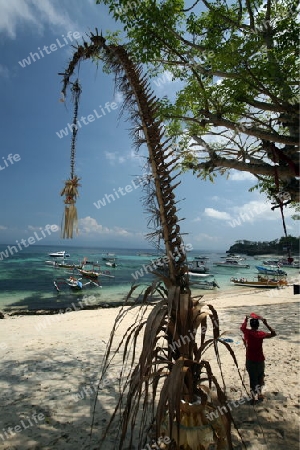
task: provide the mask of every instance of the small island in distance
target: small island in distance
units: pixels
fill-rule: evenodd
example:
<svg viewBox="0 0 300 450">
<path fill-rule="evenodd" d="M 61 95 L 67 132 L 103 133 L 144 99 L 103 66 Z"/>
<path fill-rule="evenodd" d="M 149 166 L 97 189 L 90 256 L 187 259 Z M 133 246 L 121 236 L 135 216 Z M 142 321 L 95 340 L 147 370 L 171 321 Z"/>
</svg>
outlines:
<svg viewBox="0 0 300 450">
<path fill-rule="evenodd" d="M 273 254 L 283 256 L 290 254 L 297 256 L 299 255 L 299 250 L 300 238 L 289 235 L 288 237 L 282 237 L 278 239 L 271 241 L 259 241 L 239 240 L 234 243 L 225 253 L 241 253 L 250 256 L 268 254 Z"/>
</svg>

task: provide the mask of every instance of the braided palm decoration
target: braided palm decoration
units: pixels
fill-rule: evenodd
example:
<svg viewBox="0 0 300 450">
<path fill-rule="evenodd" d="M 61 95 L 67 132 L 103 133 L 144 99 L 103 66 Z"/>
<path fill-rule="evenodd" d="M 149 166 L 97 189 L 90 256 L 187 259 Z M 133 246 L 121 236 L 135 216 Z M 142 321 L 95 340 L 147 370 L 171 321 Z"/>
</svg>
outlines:
<svg viewBox="0 0 300 450">
<path fill-rule="evenodd" d="M 70 178 L 65 181 L 65 185 L 61 192 L 61 196 L 65 196 L 65 209 L 62 224 L 62 238 L 73 238 L 74 229 L 78 234 L 78 225 L 77 210 L 75 204 L 78 196 L 79 178 L 75 174 L 75 152 L 76 140 L 78 129 L 77 121 L 79 100 L 81 92 L 81 88 L 77 79 L 73 84 L 72 88 L 74 107 L 74 113 L 72 127 L 71 152 L 70 159 Z"/>
<path fill-rule="evenodd" d="M 209 400 L 205 390 L 201 389 L 199 382 L 202 375 L 205 371 L 204 379 L 216 387 L 219 404 L 225 404 L 225 397 L 214 376 L 207 361 L 202 361 L 202 349 L 220 336 L 216 311 L 210 305 L 214 327 L 214 340 L 205 341 L 207 312 L 202 312 L 199 300 L 192 298 L 189 282 L 187 260 L 180 229 L 174 192 L 179 183 L 175 172 L 176 154 L 164 137 L 163 126 L 157 115 L 157 100 L 141 68 L 132 61 L 123 46 L 106 44 L 106 40 L 97 34 L 90 33 L 90 43 L 85 42 L 78 46 L 63 76 L 63 85 L 62 92 L 65 97 L 72 76 L 78 64 L 84 59 L 100 59 L 116 74 L 116 84 L 125 97 L 125 105 L 130 114 L 134 127 L 137 145 L 146 144 L 148 149 L 148 163 L 151 170 L 151 179 L 148 191 L 148 209 L 153 214 L 152 221 L 157 224 L 157 229 L 150 237 L 163 239 L 168 270 L 156 270 L 156 275 L 161 282 L 148 287 L 144 295 L 142 308 L 147 307 L 147 300 L 156 289 L 162 297 L 146 319 L 142 309 L 137 320 L 128 328 L 117 351 L 122 351 L 124 364 L 128 363 L 130 370 L 120 390 L 120 396 L 111 419 L 101 440 L 101 445 L 105 446 L 107 433 L 114 421 L 119 421 L 115 441 L 115 449 L 133 448 L 133 441 L 138 434 L 139 443 L 137 448 L 142 448 L 149 437 L 149 429 L 156 440 L 163 433 L 173 438 L 172 449 L 200 450 L 207 449 L 209 444 L 216 442 L 219 450 L 228 450 L 232 448 L 230 434 L 230 421 L 225 414 L 211 424 L 205 417 Z M 103 376 L 109 369 L 114 336 L 114 331 L 127 313 L 122 309 L 116 319 L 104 359 Z M 143 348 L 137 364 L 132 358 L 129 348 L 135 345 L 144 329 Z M 190 336 L 189 340 L 175 351 L 170 349 L 170 344 L 181 336 Z M 190 332 L 202 326 L 201 347 L 196 346 L 195 336 Z M 201 396 L 201 404 L 187 412 L 182 409 L 181 404 L 185 402 L 186 407 Z M 185 427 L 187 414 L 191 425 L 191 431 L 180 431 L 181 426 Z"/>
</svg>

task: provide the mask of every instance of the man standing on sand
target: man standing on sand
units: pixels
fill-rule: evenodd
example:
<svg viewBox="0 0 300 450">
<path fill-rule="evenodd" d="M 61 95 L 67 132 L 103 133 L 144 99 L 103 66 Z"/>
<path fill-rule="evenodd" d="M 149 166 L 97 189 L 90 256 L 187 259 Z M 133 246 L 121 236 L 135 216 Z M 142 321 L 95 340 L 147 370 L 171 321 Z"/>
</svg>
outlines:
<svg viewBox="0 0 300 450">
<path fill-rule="evenodd" d="M 267 339 L 276 336 L 276 332 L 267 323 L 267 319 L 262 319 L 263 324 L 267 327 L 270 333 L 267 333 L 263 331 L 258 331 L 259 325 L 259 320 L 256 318 L 250 318 L 250 325 L 251 329 L 247 329 L 248 317 L 246 315 L 244 322 L 240 328 L 244 335 L 244 340 L 246 348 L 246 368 L 249 375 L 251 393 L 252 395 L 252 399 L 250 403 L 255 404 L 255 395 L 256 391 L 258 395 L 258 401 L 263 401 L 262 388 L 264 381 L 265 358 L 263 352 L 263 339 Z"/>
</svg>

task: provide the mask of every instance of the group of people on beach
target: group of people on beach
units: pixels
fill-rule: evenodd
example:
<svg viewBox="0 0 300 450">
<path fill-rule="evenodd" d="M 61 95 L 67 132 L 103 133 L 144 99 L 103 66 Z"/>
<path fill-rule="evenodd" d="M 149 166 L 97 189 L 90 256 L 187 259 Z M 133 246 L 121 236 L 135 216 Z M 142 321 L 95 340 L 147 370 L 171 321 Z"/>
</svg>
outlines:
<svg viewBox="0 0 300 450">
<path fill-rule="evenodd" d="M 265 370 L 265 357 L 263 351 L 263 340 L 276 336 L 275 330 L 271 327 L 270 327 L 265 318 L 261 318 L 255 314 L 251 314 L 249 323 L 251 328 L 247 328 L 249 316 L 246 316 L 243 323 L 240 328 L 243 333 L 243 338 L 246 349 L 246 369 L 249 376 L 251 395 L 250 405 L 263 401 L 264 397 L 262 393 L 262 389 L 264 384 Z M 259 318 L 269 331 L 270 332 L 265 332 L 258 329 L 260 324 Z"/>
</svg>

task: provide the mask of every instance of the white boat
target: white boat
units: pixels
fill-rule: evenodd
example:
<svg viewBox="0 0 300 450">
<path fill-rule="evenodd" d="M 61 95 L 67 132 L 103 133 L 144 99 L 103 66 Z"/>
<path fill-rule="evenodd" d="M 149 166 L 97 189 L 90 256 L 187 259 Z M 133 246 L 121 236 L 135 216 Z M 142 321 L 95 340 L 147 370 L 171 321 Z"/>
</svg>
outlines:
<svg viewBox="0 0 300 450">
<path fill-rule="evenodd" d="M 198 277 L 207 278 L 212 277 L 215 275 L 208 273 L 200 273 L 190 272 L 189 270 L 188 274 L 189 276 L 194 277 Z"/>
<path fill-rule="evenodd" d="M 211 280 L 207 280 L 201 279 L 203 280 L 194 281 L 190 284 L 193 286 L 200 289 L 211 290 L 217 288 L 219 288 L 219 286 L 215 280 L 216 279 Z"/>
<path fill-rule="evenodd" d="M 107 261 L 106 260 L 105 265 L 110 267 L 115 268 L 117 267 L 117 265 L 115 261 Z"/>
<path fill-rule="evenodd" d="M 227 254 L 229 255 L 224 256 L 220 257 L 224 259 L 229 259 L 238 261 L 242 261 L 246 259 L 246 258 L 241 256 L 241 255 L 234 254 L 232 253 Z"/>
<path fill-rule="evenodd" d="M 59 251 L 57 252 L 49 253 L 48 255 L 49 257 L 60 258 L 70 257 L 70 254 L 67 254 L 66 251 Z"/>
<path fill-rule="evenodd" d="M 264 260 L 263 263 L 263 265 L 268 265 L 266 266 L 270 265 L 277 266 L 279 263 L 279 259 L 277 260 L 267 259 L 269 260 Z"/>
<path fill-rule="evenodd" d="M 292 258 L 290 259 L 283 259 L 279 261 L 280 266 L 292 268 L 298 269 L 300 268 L 300 264 L 299 260 L 296 260 Z"/>
<path fill-rule="evenodd" d="M 214 265 L 222 267 L 239 268 L 250 268 L 250 265 L 245 263 L 242 263 L 238 260 L 231 258 L 227 258 L 224 262 L 222 261 L 214 263 L 212 264 Z"/>
<path fill-rule="evenodd" d="M 209 268 L 204 265 L 202 261 L 195 260 L 190 263 L 189 264 L 189 272 L 194 273 L 199 273 L 204 274 L 202 273 L 207 273 L 209 272 Z"/>
</svg>

